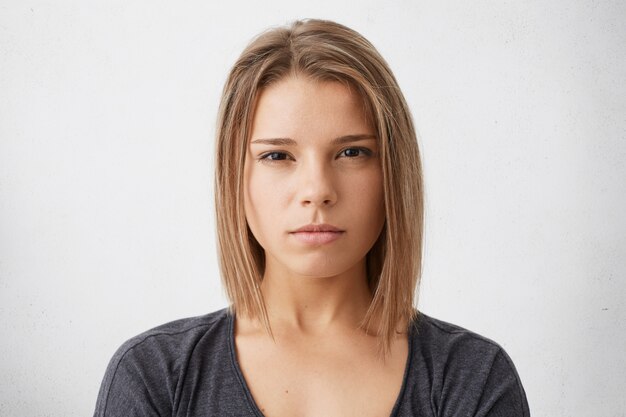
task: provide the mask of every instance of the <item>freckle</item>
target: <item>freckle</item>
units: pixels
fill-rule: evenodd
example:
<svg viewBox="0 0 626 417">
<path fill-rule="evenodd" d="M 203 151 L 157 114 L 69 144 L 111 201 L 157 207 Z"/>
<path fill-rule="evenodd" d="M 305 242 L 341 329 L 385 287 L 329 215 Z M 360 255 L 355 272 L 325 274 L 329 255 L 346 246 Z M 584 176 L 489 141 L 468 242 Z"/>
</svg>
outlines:
<svg viewBox="0 0 626 417">
<path fill-rule="evenodd" d="M 288 390 L 285 390 L 285 393 L 288 393 Z"/>
</svg>

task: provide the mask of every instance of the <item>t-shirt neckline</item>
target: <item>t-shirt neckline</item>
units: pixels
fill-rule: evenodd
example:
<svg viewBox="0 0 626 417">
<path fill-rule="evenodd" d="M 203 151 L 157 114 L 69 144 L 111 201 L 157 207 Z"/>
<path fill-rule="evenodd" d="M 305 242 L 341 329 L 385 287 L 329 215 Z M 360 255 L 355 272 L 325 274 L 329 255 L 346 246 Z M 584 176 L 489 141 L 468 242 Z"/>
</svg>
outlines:
<svg viewBox="0 0 626 417">
<path fill-rule="evenodd" d="M 236 354 L 235 338 L 234 331 L 235 313 L 230 310 L 230 308 L 226 308 L 226 312 L 228 319 L 228 335 L 231 364 L 245 394 L 249 410 L 258 417 L 266 417 L 260 410 L 253 397 L 241 370 Z M 408 353 L 401 387 L 389 417 L 396 417 L 407 385 L 413 353 L 414 323 L 410 323 L 408 327 Z"/>
</svg>

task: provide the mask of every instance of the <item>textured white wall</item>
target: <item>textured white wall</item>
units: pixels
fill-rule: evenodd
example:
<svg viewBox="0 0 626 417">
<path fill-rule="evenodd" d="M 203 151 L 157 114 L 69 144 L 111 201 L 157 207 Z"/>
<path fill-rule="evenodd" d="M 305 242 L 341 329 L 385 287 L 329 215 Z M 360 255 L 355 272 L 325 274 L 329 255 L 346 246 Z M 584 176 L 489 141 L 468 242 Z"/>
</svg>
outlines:
<svg viewBox="0 0 626 417">
<path fill-rule="evenodd" d="M 295 2 L 212 2 L 118 1 L 108 2 L 1 0 L 0 9 L 0 416 L 90 416 L 107 362 L 121 342 L 146 329 L 177 318 L 203 314 L 226 306 L 216 266 L 212 189 L 212 139 L 217 103 L 228 68 L 249 39 L 262 29 L 300 17 L 327 17 L 357 29 L 373 42 L 390 63 L 413 110 L 421 138 L 427 189 L 426 259 L 420 307 L 424 312 L 483 334 L 501 343 L 513 358 L 525 386 L 533 416 L 624 416 L 626 377 L 625 291 L 626 255 L 626 222 L 623 215 L 626 195 L 626 7 L 624 2 L 592 1 L 521 2 L 435 1 Z"/>
</svg>

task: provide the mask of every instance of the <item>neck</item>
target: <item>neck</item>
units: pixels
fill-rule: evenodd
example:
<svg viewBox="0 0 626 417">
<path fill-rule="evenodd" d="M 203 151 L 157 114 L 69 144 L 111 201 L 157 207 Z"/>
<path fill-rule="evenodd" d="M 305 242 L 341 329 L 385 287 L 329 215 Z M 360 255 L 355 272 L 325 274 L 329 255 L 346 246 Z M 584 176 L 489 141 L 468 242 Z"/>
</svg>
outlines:
<svg viewBox="0 0 626 417">
<path fill-rule="evenodd" d="M 367 280 L 364 260 L 351 269 L 335 276 L 323 277 L 300 276 L 270 267 L 266 268 L 261 288 L 266 304 L 272 327 L 301 334 L 315 335 L 326 334 L 335 330 L 343 331 L 347 328 L 355 330 L 364 317 L 372 299 Z"/>
</svg>

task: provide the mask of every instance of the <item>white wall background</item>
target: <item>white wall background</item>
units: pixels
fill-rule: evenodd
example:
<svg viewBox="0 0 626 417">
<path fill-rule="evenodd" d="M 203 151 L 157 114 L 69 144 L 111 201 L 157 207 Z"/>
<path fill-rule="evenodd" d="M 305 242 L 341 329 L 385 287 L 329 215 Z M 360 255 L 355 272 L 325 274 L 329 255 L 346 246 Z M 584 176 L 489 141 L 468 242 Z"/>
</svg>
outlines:
<svg viewBox="0 0 626 417">
<path fill-rule="evenodd" d="M 116 348 L 129 337 L 169 320 L 207 313 L 226 306 L 216 265 L 212 188 L 214 124 L 219 95 L 228 70 L 249 39 L 261 30 L 300 17 L 323 17 L 349 25 L 369 38 L 389 61 L 412 108 L 421 138 L 427 189 L 426 259 L 420 307 L 424 312 L 483 334 L 501 343 L 514 360 L 526 389 L 533 416 L 624 416 L 626 408 L 626 308 L 626 204 L 626 4 L 618 1 L 460 1 L 268 2 L 58 1 L 0 0 L 0 416 L 91 416 L 104 369 Z"/>
</svg>

